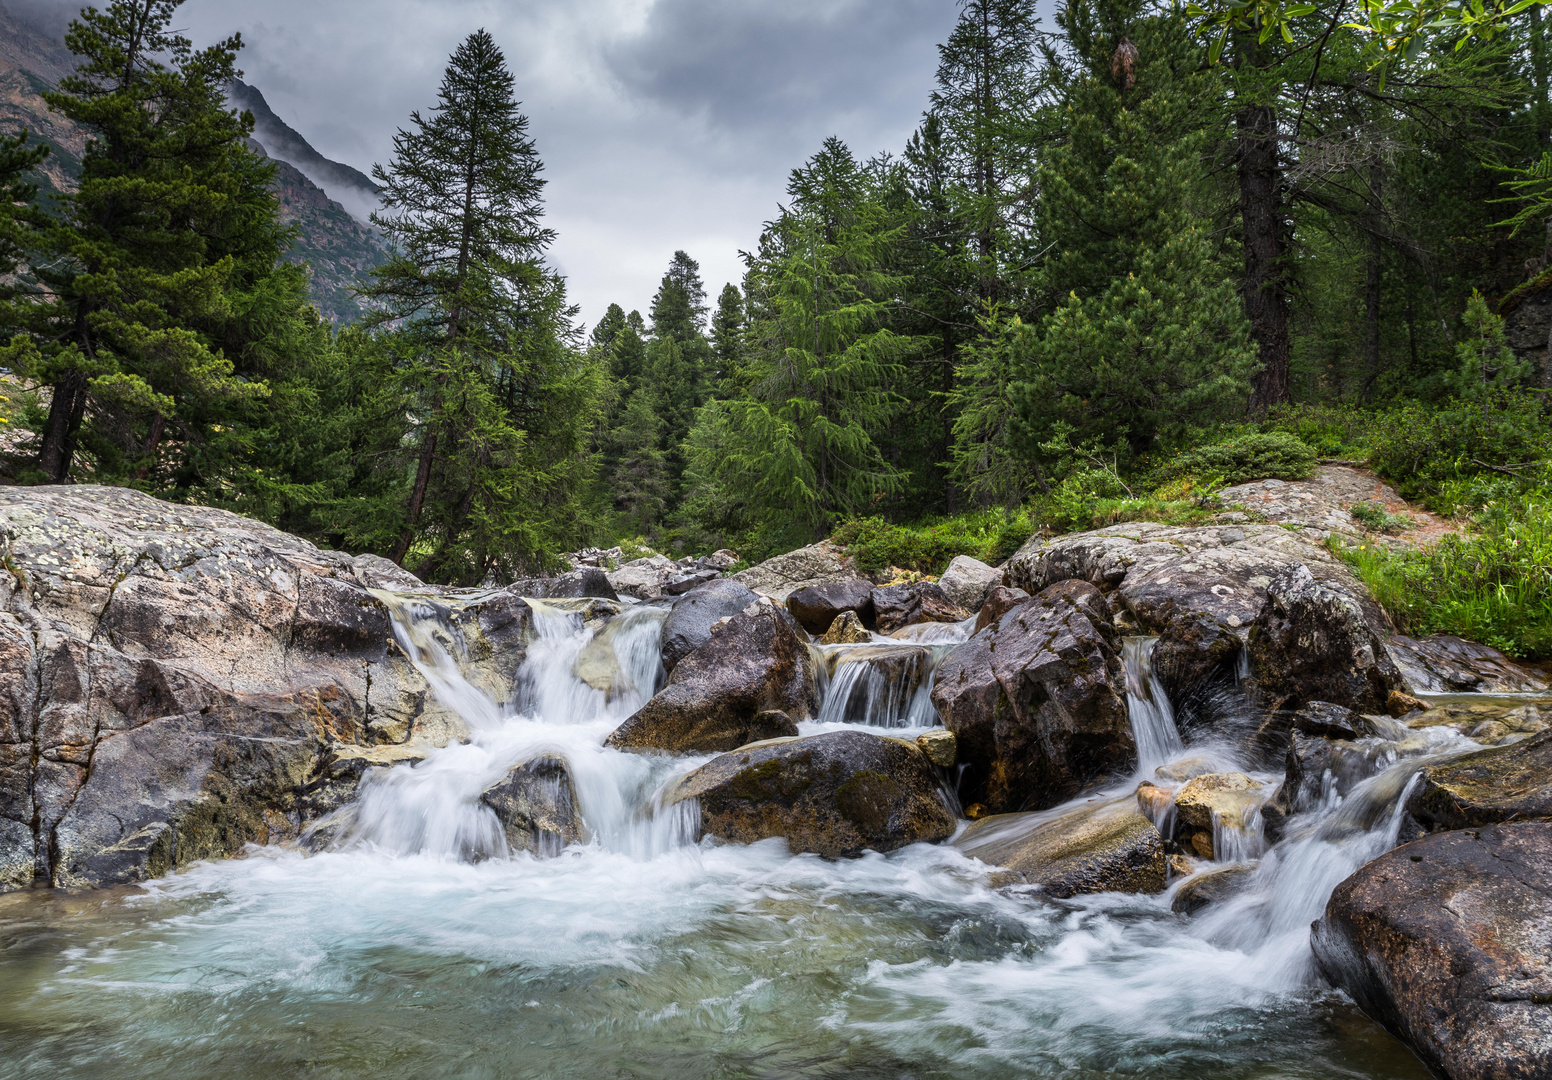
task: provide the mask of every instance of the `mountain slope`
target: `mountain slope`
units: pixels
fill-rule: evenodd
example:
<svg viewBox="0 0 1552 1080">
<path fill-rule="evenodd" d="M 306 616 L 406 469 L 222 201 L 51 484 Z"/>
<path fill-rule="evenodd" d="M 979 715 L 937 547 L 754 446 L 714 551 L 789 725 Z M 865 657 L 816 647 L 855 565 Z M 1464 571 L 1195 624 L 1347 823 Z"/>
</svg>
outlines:
<svg viewBox="0 0 1552 1080">
<path fill-rule="evenodd" d="M 376 189 L 360 171 L 323 157 L 273 113 L 257 89 L 238 83 L 231 103 L 254 112 L 257 129 L 285 151 L 273 147 L 261 136 L 249 145 L 277 162 L 275 189 L 283 221 L 299 229 L 286 261 L 310 263 L 312 274 L 311 297 L 324 317 L 333 322 L 349 322 L 361 317 L 363 309 L 349 289 L 368 269 L 383 262 L 388 252 L 378 232 L 346 209 L 359 207 L 363 216 L 377 205 Z M 64 193 L 76 187 L 87 140 L 84 130 L 50 110 L 41 95 L 74 69 L 75 59 L 61 43 L 11 14 L 0 0 L 0 135 L 26 130 L 52 149 L 37 178 L 46 195 Z M 336 189 L 344 194 L 345 204 L 328 194 Z"/>
</svg>

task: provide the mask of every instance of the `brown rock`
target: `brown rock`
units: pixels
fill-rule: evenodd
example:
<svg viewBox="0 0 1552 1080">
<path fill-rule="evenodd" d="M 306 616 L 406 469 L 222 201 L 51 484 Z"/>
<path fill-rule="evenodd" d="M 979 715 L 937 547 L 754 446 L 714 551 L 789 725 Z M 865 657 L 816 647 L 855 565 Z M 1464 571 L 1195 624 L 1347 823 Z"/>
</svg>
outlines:
<svg viewBox="0 0 1552 1080">
<path fill-rule="evenodd" d="M 1027 883 L 1041 885 L 1046 893 L 1061 898 L 1096 892 L 1157 893 L 1165 888 L 1166 864 L 1162 838 L 1153 825 L 1126 801 L 1056 813 L 1010 814 L 987 817 L 970 826 L 954 843 L 957 848 L 980 861 L 1017 871 Z"/>
<path fill-rule="evenodd" d="M 946 727 L 959 737 L 959 760 L 968 766 L 960 791 L 998 812 L 1053 806 L 1075 795 L 1083 785 L 1107 773 L 1131 767 L 1136 757 L 1125 702 L 1125 678 L 1104 598 L 1092 585 L 1072 580 L 1052 586 L 952 652 L 937 668 L 932 696 Z"/>
<path fill-rule="evenodd" d="M 1541 1080 L 1552 1075 L 1552 964 L 1547 928 L 1552 925 L 1552 824 L 1526 823 L 1451 832 L 1427 837 L 1380 856 L 1338 886 L 1312 931 L 1315 955 L 1325 976 L 1352 996 L 1363 1010 L 1405 1043 L 1438 1075 L 1453 1080 Z"/>
<path fill-rule="evenodd" d="M 788 609 L 807 632 L 814 634 L 824 634 L 840 615 L 852 612 L 865 627 L 873 627 L 875 619 L 872 595 L 874 590 L 869 582 L 858 580 L 831 582 L 800 589 L 790 594 L 786 601 Z"/>
<path fill-rule="evenodd" d="M 836 617 L 819 642 L 825 645 L 848 644 L 861 644 L 871 642 L 873 636 L 864 626 L 855 611 L 844 611 Z"/>
<path fill-rule="evenodd" d="M 1407 812 L 1426 831 L 1434 832 L 1518 821 L 1552 821 L 1552 732 L 1545 732 L 1525 741 L 1468 754 L 1450 761 L 1425 768 L 1407 803 Z"/>
<path fill-rule="evenodd" d="M 1255 868 L 1247 865 L 1233 865 L 1201 874 L 1184 883 L 1177 892 L 1171 903 L 1171 911 L 1177 914 L 1192 915 L 1210 906 L 1231 898 L 1244 889 Z"/>
<path fill-rule="evenodd" d="M 1386 703 L 1386 711 L 1394 718 L 1400 718 L 1410 714 L 1427 708 L 1426 703 L 1419 699 L 1398 689 L 1392 689 L 1389 694 Z"/>
<path fill-rule="evenodd" d="M 1265 786 L 1242 773 L 1219 773 L 1199 776 L 1187 782 L 1175 797 L 1175 806 L 1181 822 L 1198 829 L 1213 829 L 1215 817 L 1224 827 L 1243 828 L 1250 811 L 1265 800 Z"/>
<path fill-rule="evenodd" d="M 970 613 L 952 602 L 938 585 L 932 582 L 917 583 L 876 588 L 871 593 L 877 628 L 880 633 L 889 634 L 908 626 L 924 622 L 956 623 L 969 619 Z"/>
<path fill-rule="evenodd" d="M 817 708 L 817 691 L 806 642 L 788 612 L 762 600 L 741 612 L 678 663 L 664 688 L 611 734 L 604 745 L 623 750 L 655 750 L 673 753 L 712 753 L 729 751 L 754 741 L 797 734 L 794 720 L 807 720 Z M 774 722 L 779 714 L 785 716 L 785 723 Z"/>
<path fill-rule="evenodd" d="M 915 739 L 916 744 L 933 764 L 941 768 L 951 768 L 957 760 L 957 740 L 953 733 L 946 730 L 938 729 L 923 733 Z"/>
<path fill-rule="evenodd" d="M 916 842 L 942 840 L 953 833 L 956 823 L 940 795 L 938 777 L 925 755 L 911 743 L 852 730 L 810 737 L 761 743 L 717 758 L 681 779 L 664 798 L 669 805 L 694 798 L 699 802 L 701 832 L 732 842 L 749 843 L 775 836 L 785 837 L 791 850 L 835 857 L 860 855 L 864 850 L 887 851 Z"/>
<path fill-rule="evenodd" d="M 988 592 L 978 613 L 974 630 L 977 634 L 987 627 L 997 622 L 1006 612 L 1031 599 L 1030 594 L 1022 589 L 995 584 Z"/>
</svg>

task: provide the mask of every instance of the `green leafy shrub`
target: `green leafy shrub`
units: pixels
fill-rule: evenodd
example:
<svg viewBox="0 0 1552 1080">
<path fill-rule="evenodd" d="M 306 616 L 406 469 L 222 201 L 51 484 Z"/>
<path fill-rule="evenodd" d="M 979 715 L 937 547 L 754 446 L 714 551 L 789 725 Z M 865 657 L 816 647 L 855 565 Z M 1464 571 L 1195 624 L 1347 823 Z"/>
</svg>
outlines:
<svg viewBox="0 0 1552 1080">
<path fill-rule="evenodd" d="M 1361 502 L 1350 507 L 1350 513 L 1357 522 L 1370 532 L 1394 533 L 1412 528 L 1415 524 L 1409 516 L 1389 513 L 1383 506 L 1377 503 Z"/>
<path fill-rule="evenodd" d="M 1215 479 L 1224 484 L 1235 484 L 1262 479 L 1303 480 L 1311 474 L 1318 460 L 1316 451 L 1294 434 L 1284 431 L 1242 433 L 1225 441 L 1195 447 L 1178 453 L 1159 470 L 1158 479 L 1162 481 L 1186 475 Z"/>
<path fill-rule="evenodd" d="M 1290 404 L 1274 407 L 1259 427 L 1264 432 L 1284 432 L 1295 436 L 1323 457 L 1348 458 L 1365 458 L 1376 419 L 1374 412 L 1345 404 Z"/>
<path fill-rule="evenodd" d="M 1413 634 L 1449 633 L 1488 644 L 1511 655 L 1532 660 L 1552 656 L 1552 499 L 1544 489 L 1527 492 L 1483 508 L 1473 521 L 1479 531 L 1469 536 L 1447 536 L 1431 549 L 1394 552 L 1370 545 L 1337 547 L 1338 554 L 1351 563 L 1374 594 L 1406 631 Z"/>
<path fill-rule="evenodd" d="M 1524 488 L 1514 477 L 1552 454 L 1552 433 L 1547 396 L 1525 391 L 1491 390 L 1478 402 L 1453 402 L 1442 408 L 1412 404 L 1388 411 L 1375 426 L 1370 453 L 1370 465 L 1409 498 L 1420 499 L 1437 512 L 1454 515 L 1477 501 L 1471 496 L 1480 483 L 1502 476 L 1499 489 Z"/>
<path fill-rule="evenodd" d="M 872 572 L 891 566 L 927 574 L 941 574 L 954 557 L 965 554 L 994 566 L 1007 559 L 1038 530 L 1038 524 L 1027 509 L 1009 513 L 999 509 L 982 509 L 931 522 L 911 525 L 892 524 L 879 517 L 856 518 L 841 525 L 832 538 L 846 547 L 861 569 Z"/>
</svg>

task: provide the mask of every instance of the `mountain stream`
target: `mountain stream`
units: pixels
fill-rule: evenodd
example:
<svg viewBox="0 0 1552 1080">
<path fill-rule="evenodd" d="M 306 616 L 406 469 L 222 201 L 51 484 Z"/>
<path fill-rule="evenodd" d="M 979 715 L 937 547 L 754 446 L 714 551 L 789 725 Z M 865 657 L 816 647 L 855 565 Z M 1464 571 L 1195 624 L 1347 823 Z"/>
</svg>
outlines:
<svg viewBox="0 0 1552 1080">
<path fill-rule="evenodd" d="M 1365 743 L 1371 774 L 1289 822 L 1286 840 L 1266 851 L 1258 834 L 1224 839 L 1221 848 L 1260 857 L 1244 890 L 1193 918 L 1170 913 L 1171 896 L 1098 895 L 1057 902 L 1028 888 L 1002 889 L 994 870 L 942 843 L 839 862 L 789 853 L 780 839 L 744 846 L 695 841 L 694 806 L 660 810 L 655 793 L 708 758 L 669 758 L 605 750 L 602 739 L 661 685 L 661 606 L 630 606 L 603 629 L 584 623 L 579 602 L 535 602 L 536 634 L 505 708 L 460 674 L 458 635 L 422 603 L 394 598 L 397 638 L 442 703 L 465 721 L 470 739 L 368 777 L 332 848 L 311 855 L 295 844 L 250 850 L 246 858 L 196 865 L 146 885 L 87 894 L 23 893 L 0 897 L 0 1077 L 370 1077 L 961 1078 L 1053 1077 L 1244 1078 L 1425 1078 L 1412 1056 L 1316 975 L 1308 931 L 1337 882 L 1395 842 L 1400 796 L 1421 762 L 1454 748 L 1451 733 L 1405 731 Z M 803 734 L 854 727 L 908 737 L 938 723 L 929 697 L 933 667 L 972 627 L 961 623 L 854 646 L 815 646 L 825 676 L 821 710 Z M 568 762 L 589 837 L 553 858 L 513 853 L 480 795 L 514 765 L 545 752 Z M 1132 722 L 1142 760 L 1137 775 L 1079 800 L 1126 798 L 1159 764 L 1206 755 L 1217 768 L 1246 768 L 1231 745 L 1185 744 L 1148 661 L 1148 639 L 1125 642 Z M 607 631 L 618 673 L 607 695 L 573 675 L 582 650 Z"/>
</svg>

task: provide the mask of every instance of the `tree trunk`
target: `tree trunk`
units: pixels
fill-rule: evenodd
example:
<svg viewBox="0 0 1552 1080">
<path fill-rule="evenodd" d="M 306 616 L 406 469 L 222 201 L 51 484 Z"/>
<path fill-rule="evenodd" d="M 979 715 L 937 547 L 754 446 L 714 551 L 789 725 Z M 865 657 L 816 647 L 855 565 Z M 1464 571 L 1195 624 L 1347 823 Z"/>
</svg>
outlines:
<svg viewBox="0 0 1552 1080">
<path fill-rule="evenodd" d="M 437 446 L 437 432 L 432 426 L 423 443 L 408 512 L 407 524 L 389 557 L 395 563 L 402 566 L 413 539 L 422 509 L 429 481 L 429 477 Z"/>
<path fill-rule="evenodd" d="M 1255 379 L 1249 407 L 1256 415 L 1289 399 L 1289 362 L 1288 297 L 1284 261 L 1284 228 L 1276 114 L 1272 106 L 1253 104 L 1241 108 L 1236 115 L 1237 169 L 1240 190 L 1245 262 L 1244 301 L 1252 336 L 1258 346 L 1261 369 Z"/>
<path fill-rule="evenodd" d="M 39 466 L 53 485 L 67 483 L 75 448 L 75 442 L 84 413 L 87 395 L 88 378 L 84 373 L 76 371 L 65 375 L 52 386 L 52 399 L 39 456 Z"/>
<path fill-rule="evenodd" d="M 1366 270 L 1365 309 L 1365 355 L 1364 400 L 1372 400 L 1380 369 L 1379 336 L 1381 265 L 1381 242 L 1378 233 L 1371 231 L 1368 240 L 1368 254 Z"/>
<path fill-rule="evenodd" d="M 164 431 L 165 418 L 158 412 L 153 419 L 149 433 L 143 448 L 143 453 L 146 459 L 135 475 L 136 481 L 146 479 L 155 463 L 155 455 Z"/>
</svg>

